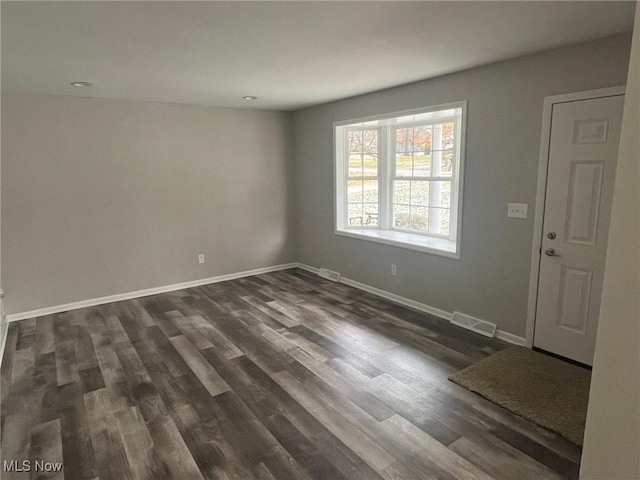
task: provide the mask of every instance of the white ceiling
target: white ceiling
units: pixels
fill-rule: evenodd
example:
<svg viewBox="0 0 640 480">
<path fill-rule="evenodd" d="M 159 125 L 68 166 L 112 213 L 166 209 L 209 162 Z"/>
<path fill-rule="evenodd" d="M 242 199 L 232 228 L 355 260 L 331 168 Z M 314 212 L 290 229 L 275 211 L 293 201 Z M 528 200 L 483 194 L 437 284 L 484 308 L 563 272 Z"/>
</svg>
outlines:
<svg viewBox="0 0 640 480">
<path fill-rule="evenodd" d="M 632 30 L 634 2 L 564 2 L 548 1 L 526 2 L 310 2 L 185 2 L 2 2 L 2 90 L 157 101 L 234 107 L 290 110 L 419 80 L 526 54 Z M 70 81 L 92 81 L 95 86 L 85 89 L 69 86 Z M 244 95 L 257 95 L 260 99 L 250 102 L 240 99 Z"/>
</svg>

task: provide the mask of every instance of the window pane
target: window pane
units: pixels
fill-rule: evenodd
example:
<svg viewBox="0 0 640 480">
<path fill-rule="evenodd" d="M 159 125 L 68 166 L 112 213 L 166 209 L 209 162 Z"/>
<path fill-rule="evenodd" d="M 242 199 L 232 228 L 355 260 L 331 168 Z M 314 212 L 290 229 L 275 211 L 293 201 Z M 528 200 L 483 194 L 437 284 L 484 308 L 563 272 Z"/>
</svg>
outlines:
<svg viewBox="0 0 640 480">
<path fill-rule="evenodd" d="M 363 176 L 363 160 L 361 154 L 349 154 L 349 170 L 348 175 L 351 177 L 359 177 Z"/>
<path fill-rule="evenodd" d="M 411 181 L 411 205 L 421 206 L 425 206 L 429 205 L 429 181 Z"/>
<path fill-rule="evenodd" d="M 353 227 L 366 226 L 378 226 L 378 206 L 379 184 L 378 180 L 350 180 L 348 183 L 348 225 Z"/>
<path fill-rule="evenodd" d="M 364 216 L 363 220 L 365 225 L 374 226 L 378 226 L 378 203 L 363 203 L 364 211 Z"/>
<path fill-rule="evenodd" d="M 452 149 L 454 144 L 454 122 L 449 122 L 442 125 L 442 144 L 444 149 Z"/>
<path fill-rule="evenodd" d="M 449 150 L 450 151 L 445 151 L 441 153 L 440 170 L 439 172 L 434 172 L 434 176 L 452 176 L 453 151 Z"/>
<path fill-rule="evenodd" d="M 363 132 L 361 131 L 348 131 L 348 149 L 349 153 L 362 153 L 363 149 L 363 140 L 362 142 Z"/>
<path fill-rule="evenodd" d="M 365 154 L 363 158 L 363 164 L 364 168 L 363 171 L 363 176 L 378 176 L 378 159 L 376 154 L 368 155 L 370 154 Z"/>
<path fill-rule="evenodd" d="M 410 227 L 410 207 L 401 205 L 394 205 L 394 214 L 393 223 L 394 227 L 408 230 Z"/>
<path fill-rule="evenodd" d="M 376 154 L 378 151 L 378 130 L 373 130 L 371 131 L 363 131 L 363 153 Z"/>
<path fill-rule="evenodd" d="M 364 180 L 363 183 L 363 202 L 370 203 L 378 203 L 378 180 Z"/>
<path fill-rule="evenodd" d="M 396 145 L 395 149 L 396 153 L 401 154 L 405 154 L 413 151 L 413 128 L 401 128 L 396 131 Z"/>
<path fill-rule="evenodd" d="M 450 199 L 451 201 L 451 182 L 433 182 L 441 184 L 441 193 L 440 191 L 441 199 L 441 206 L 443 207 L 450 208 L 451 204 Z"/>
<path fill-rule="evenodd" d="M 441 212 L 440 224 L 441 228 L 440 233 L 444 235 L 449 235 L 450 231 L 450 210 L 448 209 L 442 209 Z"/>
<path fill-rule="evenodd" d="M 428 154 L 431 150 L 432 136 L 432 127 L 430 125 L 426 126 L 415 127 L 413 133 L 414 145 L 413 152 L 420 152 L 424 154 Z"/>
<path fill-rule="evenodd" d="M 349 180 L 348 183 L 348 203 L 361 203 L 363 198 L 363 181 L 359 180 Z"/>
<path fill-rule="evenodd" d="M 392 183 L 394 184 L 393 201 L 394 204 L 399 204 L 410 205 L 410 188 L 411 182 L 407 181 L 399 181 L 397 180 Z"/>
<path fill-rule="evenodd" d="M 430 170 L 431 160 L 431 155 L 419 152 L 414 154 L 413 165 L 413 176 L 430 176 L 431 174 Z"/>
<path fill-rule="evenodd" d="M 411 206 L 411 230 L 414 230 L 422 232 L 428 232 L 428 211 L 427 207 L 421 207 Z"/>
<path fill-rule="evenodd" d="M 395 176 L 412 176 L 413 157 L 411 153 L 404 153 L 402 154 L 396 154 L 396 171 Z"/>
<path fill-rule="evenodd" d="M 356 204 L 348 204 L 348 226 L 363 226 L 363 210 L 361 202 Z"/>
<path fill-rule="evenodd" d="M 348 131 L 348 150 L 349 154 L 348 177 L 374 176 L 378 176 L 378 130 L 368 130 L 364 131 Z"/>
</svg>

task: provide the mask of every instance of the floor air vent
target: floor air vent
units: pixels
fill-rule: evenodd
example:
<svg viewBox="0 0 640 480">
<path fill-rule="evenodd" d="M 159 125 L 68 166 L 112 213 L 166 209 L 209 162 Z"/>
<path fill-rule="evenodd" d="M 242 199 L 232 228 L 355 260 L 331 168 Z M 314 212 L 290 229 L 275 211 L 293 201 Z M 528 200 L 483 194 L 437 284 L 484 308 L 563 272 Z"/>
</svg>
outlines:
<svg viewBox="0 0 640 480">
<path fill-rule="evenodd" d="M 458 312 L 454 312 L 451 323 L 488 337 L 494 337 L 497 327 L 497 325 Z"/>
<path fill-rule="evenodd" d="M 318 272 L 318 275 L 323 278 L 327 279 L 331 281 L 337 282 L 339 281 L 341 276 L 339 272 L 332 271 L 325 268 L 320 268 Z"/>
</svg>

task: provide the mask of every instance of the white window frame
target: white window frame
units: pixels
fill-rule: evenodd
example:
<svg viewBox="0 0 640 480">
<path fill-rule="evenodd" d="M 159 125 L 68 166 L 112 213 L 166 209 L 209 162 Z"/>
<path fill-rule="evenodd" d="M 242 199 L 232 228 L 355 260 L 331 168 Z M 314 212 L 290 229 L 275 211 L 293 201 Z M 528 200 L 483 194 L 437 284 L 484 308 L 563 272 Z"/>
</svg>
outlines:
<svg viewBox="0 0 640 480">
<path fill-rule="evenodd" d="M 334 233 L 338 235 L 391 245 L 455 259 L 460 259 L 464 174 L 465 140 L 467 100 L 446 104 L 342 121 L 334 122 Z M 411 177 L 396 177 L 391 174 L 395 171 L 395 152 L 390 140 L 396 137 L 392 134 L 396 129 L 411 126 L 446 122 L 451 121 L 455 122 L 454 154 L 451 177 L 415 177 L 420 181 L 451 181 L 450 206 L 450 230 L 448 236 L 426 233 L 419 233 L 392 226 L 392 196 L 394 179 L 401 179 L 411 180 Z M 348 177 L 347 133 L 351 130 L 379 129 L 378 144 L 378 166 L 377 177 Z M 349 226 L 347 203 L 348 194 L 347 183 L 349 179 L 377 179 L 379 183 L 378 225 Z M 421 116 L 423 117 L 409 122 L 405 117 Z M 451 115 L 451 110 L 460 110 L 459 114 Z"/>
</svg>

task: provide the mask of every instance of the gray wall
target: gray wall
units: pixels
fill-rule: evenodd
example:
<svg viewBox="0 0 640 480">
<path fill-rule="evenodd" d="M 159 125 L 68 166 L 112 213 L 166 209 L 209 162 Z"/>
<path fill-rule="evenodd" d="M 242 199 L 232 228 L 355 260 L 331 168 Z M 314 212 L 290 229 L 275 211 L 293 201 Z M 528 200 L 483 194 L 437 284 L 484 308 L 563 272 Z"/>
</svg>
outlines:
<svg viewBox="0 0 640 480">
<path fill-rule="evenodd" d="M 584 480 L 619 479 L 640 479 L 640 377 L 638 370 L 640 363 L 640 211 L 640 142 L 638 138 L 640 127 L 640 8 L 636 6 L 635 30 L 625 103 L 609 239 L 604 284 L 588 410 L 580 478 Z"/>
<path fill-rule="evenodd" d="M 2 279 L 8 314 L 88 299 L 193 280 L 293 261 L 291 195 L 291 113 L 228 109 L 60 96 L 6 94 L 2 96 Z M 199 253 L 207 255 L 203 266 L 196 261 Z"/>
<path fill-rule="evenodd" d="M 294 153 L 296 173 L 296 220 L 299 261 L 317 267 L 323 266 L 339 271 L 346 277 L 449 311 L 457 310 L 498 324 L 501 329 L 519 336 L 525 336 L 528 290 L 543 97 L 552 95 L 625 84 L 630 48 L 630 35 L 623 35 L 474 69 L 434 79 L 344 100 L 296 112 L 294 116 Z M 335 235 L 333 231 L 333 122 L 371 115 L 451 102 L 468 99 L 468 113 L 461 260 L 457 260 Z M 529 203 L 529 219 L 507 219 L 507 202 Z M 392 262 L 398 266 L 397 278 L 389 275 Z"/>
</svg>

